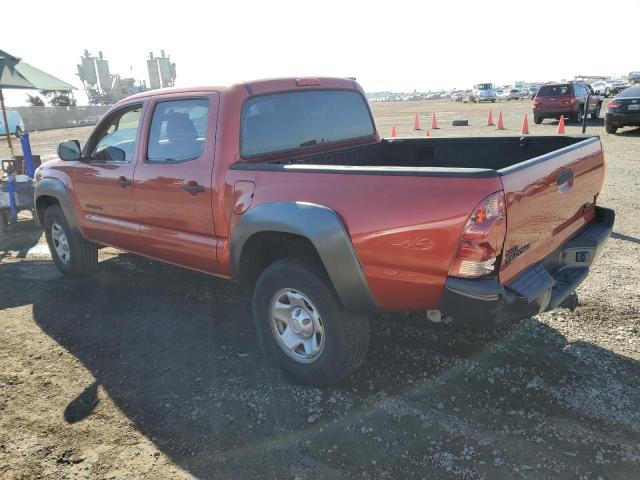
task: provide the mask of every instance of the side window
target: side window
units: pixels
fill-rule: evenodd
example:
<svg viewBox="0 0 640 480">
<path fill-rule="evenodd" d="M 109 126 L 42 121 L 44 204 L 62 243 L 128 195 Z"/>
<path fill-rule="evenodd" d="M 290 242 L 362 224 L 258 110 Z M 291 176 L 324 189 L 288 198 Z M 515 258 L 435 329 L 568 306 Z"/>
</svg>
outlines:
<svg viewBox="0 0 640 480">
<path fill-rule="evenodd" d="M 206 128 L 208 116 L 209 104 L 207 99 L 186 99 L 160 102 L 156 105 L 153 115 L 149 135 L 149 139 L 147 151 L 147 162 L 152 163 L 161 163 L 182 162 L 197 159 L 203 154 L 206 135 Z"/>
<path fill-rule="evenodd" d="M 142 106 L 139 105 L 123 111 L 111 119 L 107 124 L 103 125 L 97 133 L 95 146 L 91 152 L 91 160 L 101 162 L 130 162 L 133 158 L 134 148 L 140 121 Z"/>
</svg>

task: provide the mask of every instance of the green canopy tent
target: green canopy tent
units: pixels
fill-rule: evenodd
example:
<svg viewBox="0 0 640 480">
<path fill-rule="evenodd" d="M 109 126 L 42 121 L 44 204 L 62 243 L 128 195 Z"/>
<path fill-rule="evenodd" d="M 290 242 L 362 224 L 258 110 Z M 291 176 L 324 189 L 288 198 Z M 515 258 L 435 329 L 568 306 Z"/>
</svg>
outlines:
<svg viewBox="0 0 640 480">
<path fill-rule="evenodd" d="M 2 90 L 3 89 L 31 89 L 53 91 L 73 91 L 75 87 L 24 62 L 19 58 L 0 50 L 0 107 L 2 111 L 2 120 L 4 124 L 8 145 L 13 157 L 13 150 Z"/>
</svg>

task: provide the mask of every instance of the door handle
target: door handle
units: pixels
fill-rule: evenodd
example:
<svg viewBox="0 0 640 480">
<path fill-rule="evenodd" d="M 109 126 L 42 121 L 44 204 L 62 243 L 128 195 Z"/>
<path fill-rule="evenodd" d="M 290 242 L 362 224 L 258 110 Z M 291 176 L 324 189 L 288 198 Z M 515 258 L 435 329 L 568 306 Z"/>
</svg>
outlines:
<svg viewBox="0 0 640 480">
<path fill-rule="evenodd" d="M 131 183 L 126 177 L 122 176 L 120 176 L 117 181 L 123 189 L 124 188 L 125 188 L 131 184 Z"/>
<path fill-rule="evenodd" d="M 203 192 L 205 191 L 205 187 L 201 185 L 194 181 L 189 181 L 182 186 L 182 189 L 192 195 L 197 195 L 195 194 Z"/>
<path fill-rule="evenodd" d="M 556 181 L 558 189 L 561 192 L 565 191 L 571 188 L 573 184 L 574 173 L 573 170 L 565 170 L 561 172 L 556 176 Z"/>
</svg>

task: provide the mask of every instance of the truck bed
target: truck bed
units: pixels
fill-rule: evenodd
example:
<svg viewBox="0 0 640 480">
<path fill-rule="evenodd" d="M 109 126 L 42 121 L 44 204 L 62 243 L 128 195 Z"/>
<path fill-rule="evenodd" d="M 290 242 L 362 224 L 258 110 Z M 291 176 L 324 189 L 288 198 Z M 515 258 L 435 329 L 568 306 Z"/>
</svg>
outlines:
<svg viewBox="0 0 640 480">
<path fill-rule="evenodd" d="M 479 186 L 482 180 L 493 180 L 494 189 L 505 192 L 507 228 L 504 244 L 504 257 L 500 264 L 498 274 L 501 282 L 508 282 L 529 266 L 543 260 L 594 218 L 594 206 L 604 178 L 604 162 L 599 137 L 579 135 L 575 136 L 454 137 L 388 140 L 316 154 L 291 156 L 272 161 L 236 163 L 230 169 L 276 172 L 314 173 L 319 174 L 308 181 L 318 185 L 328 181 L 326 188 L 336 190 L 338 184 L 346 184 L 352 194 L 363 193 L 377 213 L 383 211 L 389 196 L 398 196 L 398 185 L 404 184 L 407 191 L 412 191 L 416 184 L 405 177 L 424 178 L 423 189 L 406 199 L 403 206 L 396 206 L 399 211 L 417 203 L 427 204 L 430 210 L 446 209 L 445 204 L 469 192 L 469 181 Z M 353 175 L 378 177 L 377 190 L 365 186 L 372 182 L 328 180 L 324 174 L 331 176 Z M 447 182 L 449 177 L 457 180 L 448 182 L 447 200 L 427 198 L 437 179 Z M 404 176 L 399 182 L 391 181 L 389 176 Z"/>
<path fill-rule="evenodd" d="M 535 158 L 542 157 L 548 154 L 559 154 L 559 150 L 571 147 L 592 137 L 584 136 L 541 136 L 531 137 L 510 136 L 506 137 L 476 137 L 464 138 L 456 137 L 386 140 L 367 145 L 347 148 L 326 153 L 291 157 L 270 163 L 277 165 L 358 167 L 394 167 L 417 168 L 460 169 L 470 169 L 466 174 L 482 176 L 482 170 L 501 171 Z"/>
</svg>

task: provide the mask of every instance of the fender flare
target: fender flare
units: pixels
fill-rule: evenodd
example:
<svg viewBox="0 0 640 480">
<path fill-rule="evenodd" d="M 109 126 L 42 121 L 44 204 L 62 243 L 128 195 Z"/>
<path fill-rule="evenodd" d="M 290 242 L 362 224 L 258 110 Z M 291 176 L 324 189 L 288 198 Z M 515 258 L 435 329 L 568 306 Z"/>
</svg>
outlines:
<svg viewBox="0 0 640 480">
<path fill-rule="evenodd" d="M 335 211 L 320 205 L 303 202 L 288 202 L 284 201 L 264 204 L 251 209 L 243 215 L 235 225 L 231 235 L 230 253 L 234 276 L 239 277 L 240 271 L 240 260 L 246 241 L 256 233 L 271 231 L 295 234 L 307 238 L 315 247 L 334 287 L 343 304 L 347 309 L 357 311 L 374 311 L 378 310 L 368 287 L 361 264 L 356 254 L 349 236 L 341 220 Z"/>
<path fill-rule="evenodd" d="M 77 232 L 81 232 L 77 218 L 66 187 L 62 181 L 54 178 L 43 178 L 35 185 L 34 192 L 34 204 L 36 207 L 36 216 L 41 226 L 44 226 L 44 217 L 40 217 L 41 214 L 37 208 L 37 202 L 39 197 L 46 196 L 54 197 L 58 202 L 70 227 Z"/>
</svg>

